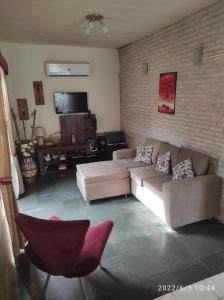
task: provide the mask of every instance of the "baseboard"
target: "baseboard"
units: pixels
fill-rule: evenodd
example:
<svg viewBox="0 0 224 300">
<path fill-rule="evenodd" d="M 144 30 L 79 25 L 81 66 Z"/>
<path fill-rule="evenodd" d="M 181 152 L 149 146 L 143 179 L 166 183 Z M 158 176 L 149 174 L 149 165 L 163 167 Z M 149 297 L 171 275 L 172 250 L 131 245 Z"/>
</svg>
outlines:
<svg viewBox="0 0 224 300">
<path fill-rule="evenodd" d="M 220 215 L 220 216 L 216 218 L 217 220 L 224 224 L 224 214 Z"/>
</svg>

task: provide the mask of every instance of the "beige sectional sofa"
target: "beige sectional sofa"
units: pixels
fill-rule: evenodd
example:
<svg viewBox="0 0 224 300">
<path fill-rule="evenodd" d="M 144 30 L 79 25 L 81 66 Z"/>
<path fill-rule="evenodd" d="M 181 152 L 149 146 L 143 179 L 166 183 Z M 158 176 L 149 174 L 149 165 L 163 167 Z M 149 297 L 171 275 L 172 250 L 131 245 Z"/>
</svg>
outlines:
<svg viewBox="0 0 224 300">
<path fill-rule="evenodd" d="M 170 144 L 153 139 L 146 139 L 145 144 L 153 144 L 152 165 L 148 165 L 142 162 L 133 161 L 136 153 L 134 148 L 118 150 L 113 153 L 113 161 L 101 162 L 79 165 L 77 168 L 77 183 L 83 196 L 86 201 L 91 201 L 97 199 L 131 193 L 144 204 L 165 223 L 171 227 L 174 228 L 205 219 L 218 216 L 220 208 L 220 198 L 222 186 L 222 179 L 213 174 L 209 174 L 210 159 L 207 155 L 182 147 L 180 148 Z M 176 181 L 172 181 L 172 167 L 189 157 L 191 158 L 195 177 Z M 155 170 L 155 166 L 158 155 L 164 154 L 171 150 L 171 159 L 170 174 L 161 173 Z"/>
<path fill-rule="evenodd" d="M 77 180 L 77 184 L 82 195 L 85 201 L 89 202 L 95 200 L 110 197 L 121 195 L 126 195 L 131 192 L 130 187 L 130 177 L 129 168 L 135 168 L 140 167 L 146 165 L 145 163 L 133 161 L 133 158 L 124 159 L 117 161 L 106 161 L 90 163 L 77 165 L 77 171 L 76 176 Z"/>
</svg>

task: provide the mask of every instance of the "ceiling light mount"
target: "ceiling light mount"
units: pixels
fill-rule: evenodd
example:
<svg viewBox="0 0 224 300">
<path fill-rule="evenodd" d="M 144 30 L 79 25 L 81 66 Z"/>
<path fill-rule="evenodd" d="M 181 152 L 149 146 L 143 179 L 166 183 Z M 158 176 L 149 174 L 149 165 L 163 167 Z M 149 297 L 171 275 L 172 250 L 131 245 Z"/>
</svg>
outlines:
<svg viewBox="0 0 224 300">
<path fill-rule="evenodd" d="M 100 26 L 100 27 L 103 32 L 104 33 L 108 32 L 109 29 L 106 24 L 102 21 L 105 18 L 102 15 L 98 14 L 88 14 L 87 16 L 86 14 L 86 19 L 88 22 L 85 27 L 84 33 L 88 35 L 90 35 L 92 30 L 93 30 L 94 26 L 95 23 L 98 22 Z"/>
<path fill-rule="evenodd" d="M 90 22 L 98 22 L 102 21 L 104 17 L 102 15 L 98 14 L 88 14 L 87 16 L 86 14 L 86 19 Z"/>
</svg>

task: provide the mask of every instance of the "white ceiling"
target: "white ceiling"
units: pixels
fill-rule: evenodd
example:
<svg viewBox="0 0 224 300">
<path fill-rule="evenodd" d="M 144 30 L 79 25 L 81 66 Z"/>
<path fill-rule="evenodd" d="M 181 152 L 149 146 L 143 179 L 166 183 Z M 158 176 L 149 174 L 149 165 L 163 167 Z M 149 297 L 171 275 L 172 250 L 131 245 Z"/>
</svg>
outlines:
<svg viewBox="0 0 224 300">
<path fill-rule="evenodd" d="M 5 41 L 24 43 L 47 44 L 72 45 L 78 45 L 111 48 L 117 48 L 146 36 L 191 14 L 217 1 L 215 0 L 113 0 L 13 0 L 0 0 L 0 40 Z M 89 13 L 101 13 L 105 18 L 104 22 L 110 27 L 109 33 L 103 34 L 99 28 L 95 29 L 92 35 L 88 36 L 83 33 L 86 22 L 84 16 Z M 38 33 L 44 33 L 44 35 L 38 35 Z"/>
</svg>

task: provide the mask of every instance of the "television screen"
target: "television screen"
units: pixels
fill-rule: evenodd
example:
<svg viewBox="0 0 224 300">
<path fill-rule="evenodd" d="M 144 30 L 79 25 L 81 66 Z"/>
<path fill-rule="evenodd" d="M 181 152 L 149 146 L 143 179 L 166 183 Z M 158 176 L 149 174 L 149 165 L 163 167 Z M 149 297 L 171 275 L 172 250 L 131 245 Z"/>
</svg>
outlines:
<svg viewBox="0 0 224 300">
<path fill-rule="evenodd" d="M 54 98 L 55 104 L 56 114 L 77 113 L 83 113 L 88 111 L 87 97 L 87 93 L 85 92 L 73 92 L 65 93 L 61 92 L 58 92 L 54 93 Z"/>
</svg>

